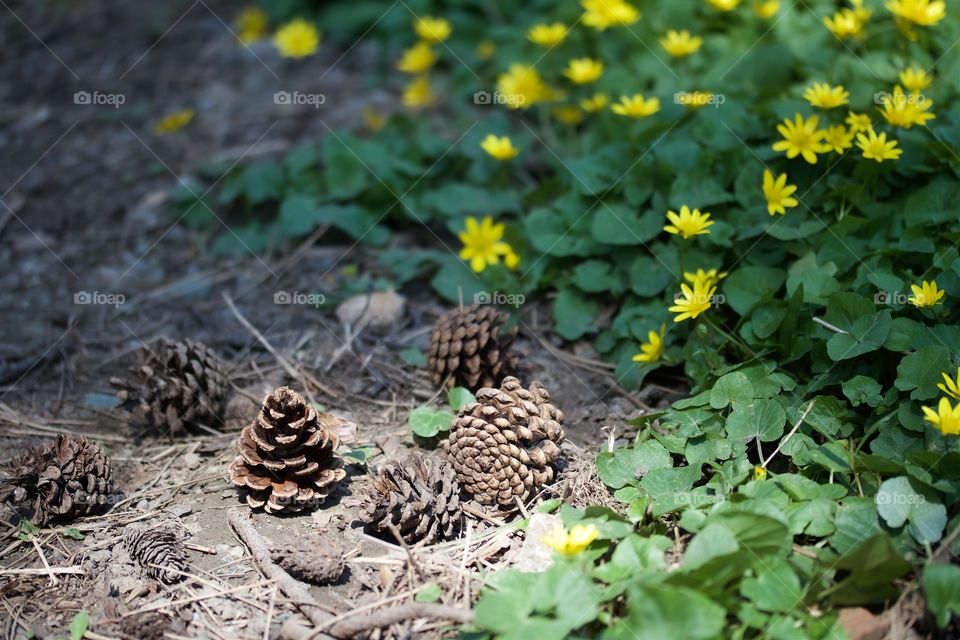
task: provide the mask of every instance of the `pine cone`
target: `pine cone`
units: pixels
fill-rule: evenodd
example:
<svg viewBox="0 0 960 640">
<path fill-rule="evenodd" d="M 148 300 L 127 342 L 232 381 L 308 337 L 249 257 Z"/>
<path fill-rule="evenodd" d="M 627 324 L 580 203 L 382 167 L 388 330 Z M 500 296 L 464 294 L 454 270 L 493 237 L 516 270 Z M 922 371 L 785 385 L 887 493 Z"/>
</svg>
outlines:
<svg viewBox="0 0 960 640">
<path fill-rule="evenodd" d="M 391 525 L 397 529 L 405 542 L 412 544 L 422 541 L 426 544 L 455 538 L 461 529 L 463 517 L 459 496 L 460 486 L 453 468 L 445 459 L 426 458 L 415 454 L 404 464 L 393 462 L 387 464 L 374 481 L 372 489 L 361 501 L 359 514 L 360 520 L 374 529 L 392 538 Z"/>
<path fill-rule="evenodd" d="M 552 465 L 560 456 L 559 444 L 563 441 L 564 414 L 552 404 L 548 393 L 539 382 L 534 382 L 528 392 L 513 376 L 504 379 L 500 389 L 484 388 L 476 392 L 477 401 L 464 406 L 452 426 L 445 449 L 462 485 L 480 503 L 511 509 L 516 507 L 516 499 L 526 502 L 553 480 L 554 472 Z"/>
<path fill-rule="evenodd" d="M 213 350 L 202 343 L 189 340 L 177 341 L 162 338 L 149 347 L 142 348 L 138 355 L 139 365 L 130 371 L 126 379 L 113 378 L 110 382 L 118 390 L 117 397 L 122 407 L 133 412 L 135 419 L 150 429 L 175 437 L 190 431 L 199 431 L 201 427 L 219 424 L 229 385 L 224 364 Z"/>
<path fill-rule="evenodd" d="M 236 445 L 240 454 L 229 467 L 230 479 L 237 486 L 243 488 L 248 505 L 252 508 L 264 508 L 269 514 L 284 511 L 297 512 L 322 502 L 346 474 L 342 468 L 343 460 L 335 454 L 339 441 L 338 430 L 350 424 L 328 413 L 318 414 L 298 393 L 286 387 L 280 387 L 263 399 L 261 412 L 253 423 L 243 429 Z"/>
<path fill-rule="evenodd" d="M 31 511 L 30 519 L 37 525 L 42 526 L 53 520 L 87 515 L 102 510 L 107 504 L 112 485 L 109 459 L 99 447 L 82 437 L 70 435 L 59 435 L 52 444 L 29 449 L 0 466 L 0 500 L 16 507 L 28 507 Z"/>
<path fill-rule="evenodd" d="M 516 367 L 517 359 L 508 352 L 518 331 L 516 324 L 504 333 L 502 328 L 509 316 L 492 306 L 480 305 L 471 305 L 465 307 L 452 309 L 439 319 L 431 335 L 428 353 L 428 363 L 433 375 L 434 384 L 439 385 L 446 380 L 446 387 L 462 386 L 474 391 L 480 387 L 495 386 L 506 376 L 512 375 Z"/>
<path fill-rule="evenodd" d="M 188 566 L 186 552 L 176 530 L 171 526 L 152 527 L 128 525 L 124 533 L 123 539 L 130 556 L 142 566 L 150 577 L 166 584 L 173 584 L 183 579 Z"/>
</svg>

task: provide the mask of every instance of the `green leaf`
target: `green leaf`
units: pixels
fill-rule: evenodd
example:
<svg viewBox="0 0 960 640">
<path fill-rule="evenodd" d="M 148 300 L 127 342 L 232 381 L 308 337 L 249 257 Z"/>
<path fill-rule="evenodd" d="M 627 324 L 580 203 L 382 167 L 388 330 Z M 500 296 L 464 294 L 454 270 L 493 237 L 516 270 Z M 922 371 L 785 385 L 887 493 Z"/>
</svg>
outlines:
<svg viewBox="0 0 960 640">
<path fill-rule="evenodd" d="M 431 438 L 437 435 L 442 431 L 448 431 L 453 420 L 454 416 L 451 412 L 443 410 L 439 411 L 435 411 L 429 407 L 420 407 L 415 409 L 411 412 L 408 420 L 411 430 L 417 435 L 426 438 Z"/>
<path fill-rule="evenodd" d="M 744 373 L 737 371 L 720 377 L 713 386 L 710 396 L 710 405 L 715 409 L 721 409 L 735 402 L 748 402 L 754 398 L 754 390 L 748 378 Z"/>
<path fill-rule="evenodd" d="M 612 270 L 610 262 L 601 260 L 589 260 L 579 264 L 574 268 L 573 277 L 573 282 L 576 287 L 585 292 L 590 293 L 600 293 L 609 291 L 612 279 Z"/>
<path fill-rule="evenodd" d="M 419 367 L 427 367 L 427 357 L 420 349 L 413 347 L 406 349 L 402 350 L 399 355 L 404 362 L 412 366 Z"/>
<path fill-rule="evenodd" d="M 931 491 L 918 488 L 911 479 L 905 476 L 899 476 L 887 480 L 882 483 L 876 495 L 877 512 L 890 528 L 899 528 L 910 522 L 909 530 L 914 539 L 921 543 L 930 543 L 938 541 L 942 536 L 947 520 L 947 510 Z"/>
<path fill-rule="evenodd" d="M 910 570 L 910 566 L 896 549 L 888 536 L 881 533 L 868 539 L 851 551 L 840 557 L 832 566 L 837 569 L 849 572 L 847 576 L 830 589 L 832 600 L 838 604 L 867 604 L 884 601 L 900 592 L 891 584 Z"/>
<path fill-rule="evenodd" d="M 744 315 L 760 302 L 771 299 L 783 284 L 786 276 L 782 270 L 768 267 L 752 266 L 747 266 L 735 271 L 722 282 L 722 291 L 726 298 L 726 302 L 740 315 Z"/>
<path fill-rule="evenodd" d="M 803 607 L 803 598 L 805 594 L 797 574 L 786 561 L 778 559 L 760 562 L 755 565 L 756 577 L 745 579 L 741 584 L 740 591 L 743 596 L 751 600 L 758 609 L 771 612 L 786 613 L 798 607 Z"/>
<path fill-rule="evenodd" d="M 851 403 L 855 407 L 865 404 L 871 407 L 876 407 L 882 400 L 882 386 L 872 378 L 862 375 L 858 375 L 842 383 L 842 389 L 843 393 Z"/>
<path fill-rule="evenodd" d="M 70 627 L 71 640 L 82 640 L 88 629 L 90 618 L 89 612 L 82 610 L 75 615 L 71 622 Z"/>
<path fill-rule="evenodd" d="M 427 584 L 423 585 L 417 593 L 414 599 L 418 602 L 437 602 L 440 598 L 442 594 L 442 589 L 436 582 L 428 582 Z"/>
<path fill-rule="evenodd" d="M 593 323 L 598 311 L 597 304 L 570 288 L 559 291 L 554 302 L 553 312 L 556 332 L 566 340 L 575 340 L 594 329 Z"/>
<path fill-rule="evenodd" d="M 727 436 L 732 439 L 748 442 L 755 438 L 767 442 L 779 439 L 783 435 L 786 418 L 786 413 L 780 402 L 774 399 L 755 399 L 746 402 L 742 401 L 734 401 L 732 411 L 727 420 L 726 425 Z"/>
<path fill-rule="evenodd" d="M 948 564 L 929 564 L 924 567 L 921 583 L 926 597 L 927 607 L 934 616 L 937 624 L 941 629 L 946 627 L 952 615 L 960 615 L 960 566 Z"/>
<path fill-rule="evenodd" d="M 650 210 L 640 217 L 632 208 L 614 202 L 614 204 L 601 204 L 592 216 L 591 229 L 594 238 L 601 243 L 611 245 L 640 245 L 648 242 L 655 238 L 661 232 L 663 224 L 663 215 Z"/>
<path fill-rule="evenodd" d="M 459 411 L 463 406 L 476 401 L 475 395 L 468 389 L 461 387 L 454 387 L 448 391 L 448 401 L 451 408 L 455 411 Z"/>
<path fill-rule="evenodd" d="M 64 528 L 59 530 L 58 532 L 61 536 L 77 540 L 81 540 L 85 538 L 84 534 L 77 529 L 72 527 L 70 528 Z"/>
<path fill-rule="evenodd" d="M 897 368 L 896 388 L 902 391 L 911 391 L 910 398 L 914 400 L 927 400 L 938 396 L 940 392 L 936 384 L 942 381 L 941 372 L 950 372 L 951 366 L 950 351 L 945 347 L 938 345 L 932 345 L 919 348 L 913 353 L 904 357 Z"/>
<path fill-rule="evenodd" d="M 701 593 L 691 588 L 657 586 L 629 588 L 627 614 L 601 635 L 602 640 L 662 640 L 666 638 L 686 638 L 694 640 L 718 637 L 725 626 L 726 613 L 723 607 Z"/>
<path fill-rule="evenodd" d="M 655 469 L 672 467 L 672 460 L 669 452 L 658 442 L 651 440 L 637 444 L 632 447 L 624 447 L 618 448 L 611 452 L 605 452 L 598 454 L 596 462 L 598 474 L 602 481 L 610 487 L 616 489 L 635 482 Z"/>
<path fill-rule="evenodd" d="M 827 341 L 827 351 L 832 360 L 837 361 L 853 358 L 879 349 L 886 339 L 892 326 L 892 316 L 890 310 L 885 310 L 874 316 L 866 315 L 859 318 L 847 329 L 848 333 L 836 333 Z"/>
</svg>

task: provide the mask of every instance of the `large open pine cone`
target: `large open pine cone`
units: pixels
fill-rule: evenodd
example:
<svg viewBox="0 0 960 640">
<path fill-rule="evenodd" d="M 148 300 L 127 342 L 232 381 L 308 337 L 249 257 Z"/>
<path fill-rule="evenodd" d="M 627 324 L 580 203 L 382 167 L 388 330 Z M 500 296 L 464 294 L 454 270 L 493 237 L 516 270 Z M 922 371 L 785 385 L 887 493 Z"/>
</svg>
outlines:
<svg viewBox="0 0 960 640">
<path fill-rule="evenodd" d="M 240 454 L 229 467 L 230 480 L 244 490 L 246 501 L 251 508 L 262 508 L 269 513 L 285 511 L 297 512 L 321 503 L 346 474 L 342 468 L 343 460 L 334 453 L 339 443 L 338 431 L 348 423 L 328 413 L 319 414 L 298 393 L 286 387 L 281 387 L 264 397 L 261 411 L 253 423 L 242 430 L 236 445 Z"/>
<path fill-rule="evenodd" d="M 422 541 L 427 544 L 455 538 L 461 529 L 463 517 L 459 496 L 460 486 L 453 468 L 444 458 L 428 458 L 415 454 L 404 464 L 393 462 L 387 464 L 374 481 L 372 489 L 363 499 L 360 505 L 360 520 L 381 533 L 393 537 L 390 527 L 394 526 L 406 543 L 413 544 Z"/>
<path fill-rule="evenodd" d="M 482 504 L 496 505 L 508 509 L 515 508 L 517 499 L 525 503 L 553 480 L 554 472 L 552 465 L 560 456 L 560 445 L 564 436 L 563 428 L 564 414 L 550 402 L 549 394 L 539 382 L 534 382 L 527 391 L 515 377 L 506 377 L 499 388 L 482 388 L 476 394 L 477 401 L 464 406 L 452 425 L 446 447 L 447 454 L 464 488 Z"/>
<path fill-rule="evenodd" d="M 29 449 L 0 466 L 0 501 L 30 509 L 30 519 L 36 524 L 42 526 L 53 520 L 86 515 L 100 511 L 107 505 L 112 486 L 109 460 L 100 448 L 82 437 L 70 435 L 59 435 L 52 444 Z"/>
<path fill-rule="evenodd" d="M 151 429 L 174 436 L 218 424 L 229 387 L 229 382 L 223 363 L 214 351 L 202 343 L 189 340 L 177 341 L 162 338 L 149 347 L 142 348 L 138 355 L 139 362 L 126 379 L 113 378 L 110 383 L 118 389 L 117 397 L 123 407 L 133 412 L 139 422 Z"/>
<path fill-rule="evenodd" d="M 517 358 L 509 353 L 509 349 L 518 331 L 516 324 L 505 332 L 502 328 L 509 316 L 495 307 L 486 305 L 471 305 L 453 309 L 439 319 L 432 332 L 428 352 L 428 363 L 432 372 L 434 384 L 439 385 L 445 381 L 447 387 L 462 386 L 474 391 L 480 387 L 498 385 L 504 376 L 512 375 L 516 367 Z"/>
</svg>

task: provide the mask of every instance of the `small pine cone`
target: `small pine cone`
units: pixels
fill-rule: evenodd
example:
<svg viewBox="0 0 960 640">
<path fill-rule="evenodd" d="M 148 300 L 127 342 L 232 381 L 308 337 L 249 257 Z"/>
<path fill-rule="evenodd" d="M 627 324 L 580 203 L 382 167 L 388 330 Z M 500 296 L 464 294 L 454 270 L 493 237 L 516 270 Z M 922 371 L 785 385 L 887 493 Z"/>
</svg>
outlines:
<svg viewBox="0 0 960 640">
<path fill-rule="evenodd" d="M 187 571 L 187 555 L 177 531 L 170 525 L 155 527 L 127 525 L 123 537 L 129 555 L 145 569 L 148 576 L 165 584 L 173 584 L 183 579 L 183 572 Z"/>
<path fill-rule="evenodd" d="M 224 364 L 214 351 L 202 343 L 189 340 L 177 341 L 162 338 L 149 347 L 142 348 L 138 355 L 139 365 L 130 371 L 126 379 L 114 378 L 109 382 L 118 389 L 117 397 L 121 406 L 134 414 L 136 421 L 153 430 L 174 437 L 220 423 L 221 415 L 229 389 L 229 382 Z"/>
<path fill-rule="evenodd" d="M 549 394 L 539 382 L 534 382 L 527 391 L 515 377 L 504 378 L 501 388 L 481 388 L 476 395 L 477 401 L 464 406 L 452 425 L 445 449 L 463 488 L 482 504 L 497 505 L 508 510 L 516 507 L 517 499 L 525 503 L 555 478 L 553 464 L 560 456 L 560 444 L 563 440 L 564 414 L 550 402 Z"/>
<path fill-rule="evenodd" d="M 509 316 L 489 305 L 470 305 L 465 307 L 452 309 L 439 319 L 432 332 L 428 352 L 428 364 L 432 372 L 434 385 L 439 385 L 446 381 L 446 387 L 462 386 L 474 391 L 481 387 L 496 386 L 505 377 L 513 374 L 516 368 L 517 358 L 508 352 L 518 331 L 517 324 L 504 332 L 503 327 Z"/>
<path fill-rule="evenodd" d="M 265 397 L 260 413 L 253 423 L 242 430 L 236 445 L 240 454 L 229 467 L 230 480 L 244 491 L 246 501 L 251 508 L 262 508 L 269 513 L 296 512 L 321 503 L 345 476 L 342 459 L 334 453 L 339 443 L 338 431 L 351 424 L 325 412 L 319 414 L 296 392 L 286 387 L 280 387 Z"/>
<path fill-rule="evenodd" d="M 0 466 L 0 502 L 30 509 L 30 519 L 40 527 L 51 521 L 87 515 L 101 511 L 106 507 L 112 487 L 110 461 L 99 447 L 82 437 L 70 435 L 59 435 L 52 444 L 29 449 Z"/>
<path fill-rule="evenodd" d="M 271 556 L 273 560 L 294 577 L 302 581 L 318 585 L 327 585 L 337 582 L 345 571 L 345 561 L 340 551 L 327 549 L 327 553 L 320 551 L 326 547 L 330 547 L 318 535 L 304 540 L 300 540 L 296 543 L 271 549 Z"/>
<path fill-rule="evenodd" d="M 360 520 L 379 532 L 393 538 L 390 525 L 396 528 L 405 542 L 412 544 L 422 542 L 426 544 L 456 538 L 462 526 L 463 513 L 459 498 L 460 486 L 453 468 L 444 458 L 427 458 L 415 454 L 404 464 L 390 462 L 374 481 L 372 489 L 361 501 L 359 514 Z"/>
</svg>

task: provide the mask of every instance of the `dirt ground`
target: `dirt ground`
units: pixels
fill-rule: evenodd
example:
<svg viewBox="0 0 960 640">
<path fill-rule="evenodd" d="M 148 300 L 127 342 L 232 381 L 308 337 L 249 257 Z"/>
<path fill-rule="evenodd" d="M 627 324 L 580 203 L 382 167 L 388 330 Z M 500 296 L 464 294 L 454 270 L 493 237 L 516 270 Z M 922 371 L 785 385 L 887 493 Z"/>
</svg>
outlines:
<svg viewBox="0 0 960 640">
<path fill-rule="evenodd" d="M 330 411 L 359 425 L 359 441 L 344 447 L 371 449 L 368 465 L 355 464 L 324 508 L 296 517 L 253 516 L 254 527 L 274 546 L 306 538 L 346 559 L 347 571 L 338 583 L 309 591 L 329 616 L 356 617 L 405 600 L 431 581 L 441 587 L 440 603 L 467 608 L 490 568 L 516 562 L 522 537 L 499 513 L 473 519 L 466 539 L 429 548 L 407 549 L 365 534 L 352 505 L 378 467 L 415 449 L 406 421 L 410 410 L 438 397 L 423 371 L 404 363 L 398 352 L 411 347 L 425 348 L 432 324 L 445 308 L 425 290 L 409 292 L 400 320 L 384 331 L 364 330 L 352 338 L 332 308 L 273 304 L 275 291 L 313 291 L 318 281 L 334 287 L 347 276 L 337 269 L 345 252 L 361 274 L 377 275 L 372 257 L 355 248 L 318 243 L 284 255 L 219 259 L 203 254 L 166 205 L 170 189 L 211 157 L 231 162 L 276 153 L 355 121 L 366 104 L 388 111 L 397 101 L 394 91 L 357 86 L 358 72 L 378 56 L 375 44 L 361 42 L 346 56 L 325 46 L 309 65 L 288 64 L 266 46 L 238 47 L 228 28 L 238 4 L 202 0 L 156 3 L 113 1 L 2 3 L 0 24 L 7 48 L 0 69 L 0 190 L 0 437 L 8 455 L 64 431 L 86 434 L 109 451 L 120 496 L 108 513 L 72 523 L 84 539 L 69 538 L 62 525 L 43 530 L 30 541 L 19 540 L 14 513 L 0 510 L 5 539 L 0 547 L 0 635 L 11 638 L 68 636 L 68 625 L 79 610 L 91 612 L 90 637 L 274 638 L 289 619 L 307 625 L 302 603 L 294 603 L 258 571 L 258 564 L 227 522 L 230 510 L 248 512 L 225 477 L 238 430 L 254 418 L 264 393 L 287 383 Z M 596 451 L 632 435 L 623 422 L 663 400 L 665 390 L 652 386 L 631 395 L 616 388 L 610 366 L 600 362 L 587 345 L 564 345 L 551 334 L 543 305 L 524 306 L 519 352 L 524 380 L 541 379 L 567 414 L 568 458 L 577 462 L 554 491 L 576 502 L 577 492 L 598 490 L 582 480 Z M 136 350 L 162 336 L 205 341 L 228 362 L 234 390 L 223 433 L 165 441 L 135 432 L 115 403 L 109 380 L 131 367 Z M 172 524 L 189 546 L 187 579 L 169 587 L 146 577 L 120 544 L 125 526 Z M 372 632 L 371 638 L 442 636 L 445 623 L 419 618 Z M 198 112 L 186 135 L 157 137 L 150 124 L 169 111 L 187 107 Z M 273 104 L 275 90 L 323 91 L 328 99 L 319 111 Z M 122 106 L 75 104 L 78 91 L 124 96 Z M 116 304 L 78 304 L 75 295 L 101 293 Z"/>
</svg>

